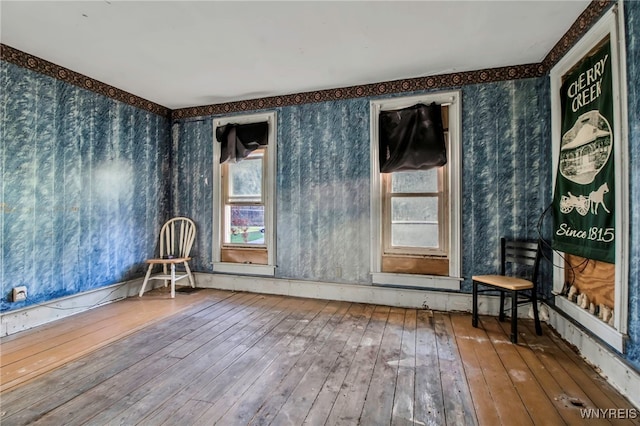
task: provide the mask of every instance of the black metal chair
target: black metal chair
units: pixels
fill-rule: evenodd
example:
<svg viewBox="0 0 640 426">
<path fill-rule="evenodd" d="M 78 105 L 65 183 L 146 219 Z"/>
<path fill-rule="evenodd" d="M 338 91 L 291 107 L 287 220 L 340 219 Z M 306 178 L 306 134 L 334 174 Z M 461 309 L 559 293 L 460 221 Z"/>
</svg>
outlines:
<svg viewBox="0 0 640 426">
<path fill-rule="evenodd" d="M 541 254 L 541 247 L 538 241 L 528 241 L 508 240 L 501 237 L 501 259 L 499 275 L 478 275 L 472 277 L 473 291 L 473 310 L 472 323 L 473 327 L 478 327 L 478 293 L 498 290 L 500 294 L 500 303 L 499 320 L 503 322 L 505 317 L 504 308 L 506 293 L 510 294 L 512 311 L 511 316 L 511 342 L 517 343 L 517 308 L 519 304 L 532 303 L 534 316 L 536 335 L 543 335 L 538 313 L 537 292 L 538 273 Z M 479 285 L 489 287 L 485 289 L 478 289 Z"/>
</svg>

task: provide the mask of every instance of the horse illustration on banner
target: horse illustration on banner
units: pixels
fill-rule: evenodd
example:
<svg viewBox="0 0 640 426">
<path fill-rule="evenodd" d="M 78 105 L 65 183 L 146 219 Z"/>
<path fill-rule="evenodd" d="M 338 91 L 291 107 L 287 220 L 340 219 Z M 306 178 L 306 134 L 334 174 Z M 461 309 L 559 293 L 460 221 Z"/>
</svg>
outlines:
<svg viewBox="0 0 640 426">
<path fill-rule="evenodd" d="M 597 215 L 598 213 L 598 207 L 601 205 L 604 210 L 608 213 L 612 213 L 607 208 L 604 202 L 604 194 L 609 193 L 609 188 L 607 182 L 606 182 L 600 186 L 598 190 L 592 191 L 589 195 L 589 199 L 591 211 L 592 214 Z"/>
</svg>

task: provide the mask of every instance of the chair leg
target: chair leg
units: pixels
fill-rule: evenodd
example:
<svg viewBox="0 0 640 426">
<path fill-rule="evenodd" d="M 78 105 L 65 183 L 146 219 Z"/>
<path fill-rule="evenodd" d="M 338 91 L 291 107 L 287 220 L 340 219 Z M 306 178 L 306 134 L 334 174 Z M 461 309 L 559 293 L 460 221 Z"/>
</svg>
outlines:
<svg viewBox="0 0 640 426">
<path fill-rule="evenodd" d="M 517 305 L 518 307 L 517 298 L 517 291 L 513 290 L 511 293 L 512 312 L 511 325 L 511 342 L 515 344 L 517 343 L 517 337 L 518 339 L 517 330 Z"/>
<path fill-rule="evenodd" d="M 165 263 L 163 263 L 163 275 L 167 276 L 168 272 L 167 271 L 167 264 Z M 163 281 L 164 287 L 167 287 L 168 283 L 168 280 L 164 279 Z"/>
<path fill-rule="evenodd" d="M 505 293 L 504 291 L 500 291 L 500 297 L 499 316 L 499 321 L 503 322 L 505 319 L 504 309 L 505 297 Z"/>
<path fill-rule="evenodd" d="M 175 298 L 175 276 L 176 278 L 175 269 L 175 265 L 176 264 L 172 263 L 170 268 L 171 270 L 171 298 Z"/>
<path fill-rule="evenodd" d="M 149 266 L 144 280 L 141 288 L 139 292 L 139 297 L 142 297 L 143 294 L 146 286 L 149 280 L 153 266 L 153 264 L 149 264 Z"/>
<path fill-rule="evenodd" d="M 535 289 L 533 289 L 531 298 L 533 306 L 534 319 L 536 334 L 540 336 L 542 335 L 542 331 L 541 324 L 539 318 L 538 308 L 537 297 Z"/>
<path fill-rule="evenodd" d="M 192 288 L 195 288 L 195 284 L 193 278 L 188 262 L 185 261 L 184 264 L 186 272 L 187 272 L 189 281 Z"/>
<path fill-rule="evenodd" d="M 477 302 L 478 294 L 477 283 L 473 280 L 472 287 L 473 291 L 472 292 L 472 326 L 477 328 L 478 326 L 478 309 L 477 305 L 478 301 Z"/>
</svg>

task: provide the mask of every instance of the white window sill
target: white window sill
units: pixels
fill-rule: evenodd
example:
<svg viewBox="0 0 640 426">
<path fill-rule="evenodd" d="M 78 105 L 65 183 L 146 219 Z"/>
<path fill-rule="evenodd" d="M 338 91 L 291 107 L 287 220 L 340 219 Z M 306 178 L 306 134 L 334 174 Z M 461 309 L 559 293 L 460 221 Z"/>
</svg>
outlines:
<svg viewBox="0 0 640 426">
<path fill-rule="evenodd" d="M 456 290 L 460 290 L 460 283 L 463 278 L 426 275 L 387 273 L 372 273 L 372 283 L 375 285 L 387 285 L 407 287 L 427 289 Z"/>
<path fill-rule="evenodd" d="M 233 274 L 251 275 L 268 276 L 275 276 L 275 266 L 271 265 L 245 264 L 240 263 L 218 262 L 214 262 L 213 268 L 214 272 Z"/>
</svg>

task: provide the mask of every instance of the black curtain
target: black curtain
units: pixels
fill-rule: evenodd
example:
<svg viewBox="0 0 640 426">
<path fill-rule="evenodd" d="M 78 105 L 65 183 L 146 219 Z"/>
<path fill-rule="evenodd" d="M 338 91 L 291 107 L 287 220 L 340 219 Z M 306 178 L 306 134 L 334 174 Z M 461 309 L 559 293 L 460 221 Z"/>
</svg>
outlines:
<svg viewBox="0 0 640 426">
<path fill-rule="evenodd" d="M 380 173 L 389 173 L 398 171 L 417 170 L 425 170 L 445 165 L 447 161 L 441 110 L 441 106 L 433 103 L 429 105 L 419 104 L 406 108 L 392 111 L 381 111 L 379 117 L 379 145 Z"/>
<path fill-rule="evenodd" d="M 258 122 L 260 123 L 241 124 L 227 124 L 216 128 L 216 138 L 221 144 L 221 149 L 220 164 L 224 163 L 228 161 L 233 163 L 238 162 L 247 157 L 253 151 L 267 145 L 268 141 L 268 122 Z"/>
</svg>

